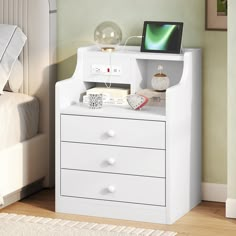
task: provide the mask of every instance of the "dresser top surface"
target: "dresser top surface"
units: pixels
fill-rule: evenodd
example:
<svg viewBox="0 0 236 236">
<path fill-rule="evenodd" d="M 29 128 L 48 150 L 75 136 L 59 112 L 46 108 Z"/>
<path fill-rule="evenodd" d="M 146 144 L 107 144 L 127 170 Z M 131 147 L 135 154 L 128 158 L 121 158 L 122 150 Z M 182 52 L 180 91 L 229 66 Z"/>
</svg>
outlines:
<svg viewBox="0 0 236 236">
<path fill-rule="evenodd" d="M 186 60 L 184 58 L 186 53 L 193 53 L 202 50 L 199 48 L 184 48 L 182 49 L 180 54 L 164 53 L 159 53 L 141 52 L 140 50 L 140 46 L 121 46 L 116 49 L 116 51 L 112 53 L 112 55 L 116 54 L 117 55 L 124 55 L 128 56 L 128 55 L 133 58 L 139 59 L 150 60 L 158 60 L 177 61 L 182 61 Z M 84 52 L 91 53 L 95 53 L 99 54 L 104 55 L 104 52 L 103 52 L 96 47 L 98 46 L 89 46 L 87 47 L 82 47 L 78 48 L 78 53 Z"/>
<path fill-rule="evenodd" d="M 87 105 L 85 104 L 80 103 L 78 104 L 74 104 L 64 109 L 62 109 L 60 113 L 63 115 L 80 115 L 87 116 L 104 117 L 117 118 L 130 119 L 145 120 L 162 121 L 166 121 L 165 111 L 164 107 L 145 106 L 140 110 L 133 110 L 127 105 L 117 106 L 105 105 L 100 109 L 89 109 Z"/>
</svg>

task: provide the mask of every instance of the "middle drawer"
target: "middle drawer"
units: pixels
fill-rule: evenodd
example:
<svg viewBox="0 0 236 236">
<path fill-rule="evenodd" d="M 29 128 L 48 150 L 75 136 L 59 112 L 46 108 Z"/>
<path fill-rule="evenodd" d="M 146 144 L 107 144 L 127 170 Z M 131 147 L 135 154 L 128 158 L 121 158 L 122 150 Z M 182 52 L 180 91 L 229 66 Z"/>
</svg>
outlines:
<svg viewBox="0 0 236 236">
<path fill-rule="evenodd" d="M 61 142 L 61 168 L 70 169 L 85 170 L 102 172 L 115 173 L 120 173 L 124 174 L 159 177 L 165 177 L 165 150 L 159 150 L 135 148 L 122 147 L 99 145 L 85 144 L 75 143 Z"/>
</svg>

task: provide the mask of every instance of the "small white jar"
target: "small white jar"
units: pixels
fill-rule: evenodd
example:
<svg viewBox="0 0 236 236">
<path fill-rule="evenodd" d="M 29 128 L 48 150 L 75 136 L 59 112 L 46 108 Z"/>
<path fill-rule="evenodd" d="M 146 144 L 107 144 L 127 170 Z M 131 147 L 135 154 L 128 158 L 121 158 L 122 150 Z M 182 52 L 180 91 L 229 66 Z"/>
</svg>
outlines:
<svg viewBox="0 0 236 236">
<path fill-rule="evenodd" d="M 164 66 L 160 65 L 158 67 L 158 73 L 154 75 L 151 81 L 152 86 L 154 90 L 158 91 L 162 91 L 162 92 L 166 90 L 169 87 L 170 81 L 166 74 L 162 73 L 163 67 Z"/>
</svg>

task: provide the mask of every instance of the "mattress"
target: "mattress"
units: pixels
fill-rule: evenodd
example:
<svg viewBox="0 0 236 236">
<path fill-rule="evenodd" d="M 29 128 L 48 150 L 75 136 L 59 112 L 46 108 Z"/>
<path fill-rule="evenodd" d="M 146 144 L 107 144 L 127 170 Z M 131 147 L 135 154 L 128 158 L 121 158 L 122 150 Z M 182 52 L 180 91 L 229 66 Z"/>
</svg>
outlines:
<svg viewBox="0 0 236 236">
<path fill-rule="evenodd" d="M 11 146 L 24 141 L 33 137 L 38 133 L 39 119 L 39 104 L 38 100 L 34 97 L 29 96 L 24 94 L 8 92 L 4 92 L 4 94 L 0 96 L 0 150 Z"/>
</svg>

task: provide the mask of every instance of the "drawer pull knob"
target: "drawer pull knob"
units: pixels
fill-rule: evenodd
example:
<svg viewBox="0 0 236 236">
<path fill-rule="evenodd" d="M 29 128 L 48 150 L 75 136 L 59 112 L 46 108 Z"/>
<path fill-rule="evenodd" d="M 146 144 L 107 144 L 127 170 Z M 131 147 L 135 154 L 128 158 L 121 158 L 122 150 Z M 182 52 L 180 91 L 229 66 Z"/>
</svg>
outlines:
<svg viewBox="0 0 236 236">
<path fill-rule="evenodd" d="M 107 163 L 112 166 L 116 163 L 116 160 L 113 158 L 109 158 L 108 160 L 107 158 Z"/>
<path fill-rule="evenodd" d="M 114 193 L 116 190 L 115 186 L 111 185 L 107 187 L 107 191 L 110 193 Z"/>
<path fill-rule="evenodd" d="M 115 135 L 115 131 L 113 130 L 109 130 L 107 133 L 108 136 L 110 137 L 114 137 Z"/>
</svg>

